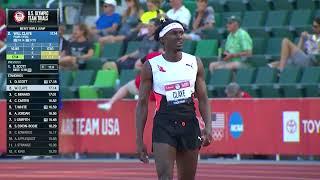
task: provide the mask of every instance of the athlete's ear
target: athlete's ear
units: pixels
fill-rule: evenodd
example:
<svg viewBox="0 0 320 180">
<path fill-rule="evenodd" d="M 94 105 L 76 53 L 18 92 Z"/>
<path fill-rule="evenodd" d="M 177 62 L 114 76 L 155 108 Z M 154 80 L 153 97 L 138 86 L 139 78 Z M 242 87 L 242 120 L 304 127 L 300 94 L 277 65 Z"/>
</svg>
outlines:
<svg viewBox="0 0 320 180">
<path fill-rule="evenodd" d="M 164 45 L 164 40 L 162 36 L 159 40 L 160 42 L 160 44 Z"/>
</svg>

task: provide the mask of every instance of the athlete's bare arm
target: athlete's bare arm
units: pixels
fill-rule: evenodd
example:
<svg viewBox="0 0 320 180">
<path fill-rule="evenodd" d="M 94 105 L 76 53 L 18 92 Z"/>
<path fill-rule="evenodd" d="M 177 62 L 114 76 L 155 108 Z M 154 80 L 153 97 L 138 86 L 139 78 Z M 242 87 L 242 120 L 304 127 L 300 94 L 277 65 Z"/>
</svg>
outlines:
<svg viewBox="0 0 320 180">
<path fill-rule="evenodd" d="M 209 103 L 205 81 L 205 73 L 204 68 L 202 62 L 199 58 L 197 58 L 198 70 L 197 74 L 195 87 L 196 93 L 196 97 L 198 98 L 199 106 L 199 110 L 203 120 L 204 120 L 205 124 L 205 128 L 203 132 L 203 146 L 206 146 L 210 144 L 211 142 L 212 137 L 211 134 L 212 128 L 211 124 L 212 124 L 210 113 L 211 112 L 211 108 Z"/>
<path fill-rule="evenodd" d="M 141 82 L 139 90 L 139 96 L 138 103 L 136 109 L 136 140 L 138 156 L 142 162 L 147 163 L 148 161 L 146 147 L 143 142 L 143 135 L 148 113 L 148 104 L 150 92 L 152 89 L 152 73 L 151 66 L 149 62 L 145 62 L 141 70 Z"/>
</svg>

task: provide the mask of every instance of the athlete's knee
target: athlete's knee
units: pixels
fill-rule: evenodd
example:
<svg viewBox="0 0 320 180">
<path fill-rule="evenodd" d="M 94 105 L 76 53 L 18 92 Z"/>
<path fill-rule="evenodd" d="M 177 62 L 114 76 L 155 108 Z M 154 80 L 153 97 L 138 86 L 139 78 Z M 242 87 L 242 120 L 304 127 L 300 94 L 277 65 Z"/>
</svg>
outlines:
<svg viewBox="0 0 320 180">
<path fill-rule="evenodd" d="M 158 180 L 172 180 L 173 178 L 173 176 L 168 173 L 164 173 L 162 174 L 158 174 Z"/>
<path fill-rule="evenodd" d="M 193 176 L 180 176 L 179 175 L 178 180 L 195 180 L 195 177 Z"/>
<path fill-rule="evenodd" d="M 173 178 L 172 170 L 166 166 L 167 167 L 163 167 L 157 170 L 158 178 L 160 180 L 172 180 Z"/>
</svg>

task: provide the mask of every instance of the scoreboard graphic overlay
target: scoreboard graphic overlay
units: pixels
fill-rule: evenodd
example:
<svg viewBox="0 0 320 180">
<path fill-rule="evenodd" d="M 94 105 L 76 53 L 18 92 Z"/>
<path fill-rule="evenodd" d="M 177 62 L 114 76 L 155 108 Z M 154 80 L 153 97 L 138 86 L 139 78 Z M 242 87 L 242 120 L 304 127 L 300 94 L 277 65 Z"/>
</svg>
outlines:
<svg viewBox="0 0 320 180">
<path fill-rule="evenodd" d="M 59 11 L 56 9 L 7 9 L 7 50 L 6 54 L 7 64 L 7 84 L 6 88 L 7 92 L 7 155 L 58 155 L 58 127 L 59 83 L 59 71 L 58 67 L 59 51 L 58 19 Z"/>
</svg>

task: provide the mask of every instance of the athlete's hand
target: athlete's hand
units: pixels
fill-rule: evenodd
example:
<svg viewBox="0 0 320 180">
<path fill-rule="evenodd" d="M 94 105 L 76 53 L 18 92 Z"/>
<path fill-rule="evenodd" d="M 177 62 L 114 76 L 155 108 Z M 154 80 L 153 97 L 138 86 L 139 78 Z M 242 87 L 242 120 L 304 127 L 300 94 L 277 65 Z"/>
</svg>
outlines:
<svg viewBox="0 0 320 180">
<path fill-rule="evenodd" d="M 202 146 L 205 146 L 203 147 L 210 145 L 210 144 L 212 140 L 212 128 L 204 128 L 201 133 L 202 133 L 202 138 L 201 136 L 202 140 Z"/>
<path fill-rule="evenodd" d="M 146 145 L 143 143 L 137 143 L 137 151 L 140 162 L 141 161 L 144 163 L 149 163 L 149 161 L 147 151 Z"/>
</svg>

